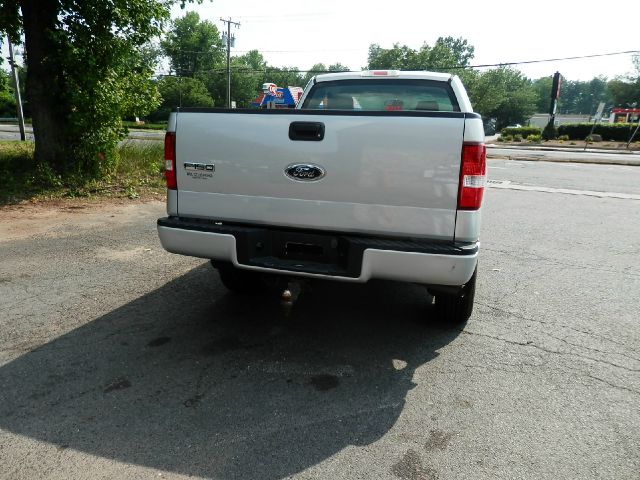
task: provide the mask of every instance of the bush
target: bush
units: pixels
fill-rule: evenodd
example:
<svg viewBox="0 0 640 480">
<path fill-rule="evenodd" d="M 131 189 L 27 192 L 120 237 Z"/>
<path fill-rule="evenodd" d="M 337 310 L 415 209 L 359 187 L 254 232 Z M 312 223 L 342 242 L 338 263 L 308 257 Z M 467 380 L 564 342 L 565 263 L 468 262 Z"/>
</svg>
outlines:
<svg viewBox="0 0 640 480">
<path fill-rule="evenodd" d="M 570 140 L 569 136 L 567 135 L 560 135 L 558 138 L 558 140 L 562 141 L 566 141 Z"/>
<path fill-rule="evenodd" d="M 553 122 L 549 121 L 542 132 L 542 138 L 545 140 L 552 140 L 557 138 L 558 136 L 558 131 Z"/>
<path fill-rule="evenodd" d="M 510 135 L 512 136 L 519 135 L 523 138 L 527 138 L 530 135 L 540 135 L 542 131 L 540 127 L 530 126 L 528 127 L 509 127 L 502 129 L 501 134 L 504 135 Z"/>
<path fill-rule="evenodd" d="M 501 135 L 499 138 L 500 141 L 509 142 L 511 142 L 513 139 L 514 138 L 510 135 Z"/>
<path fill-rule="evenodd" d="M 527 136 L 527 141 L 533 143 L 540 143 L 542 139 L 542 136 L 540 135 L 531 135 Z"/>
<path fill-rule="evenodd" d="M 519 134 L 515 134 L 513 137 L 513 141 L 516 142 L 522 142 L 522 136 Z"/>
<path fill-rule="evenodd" d="M 16 117 L 17 113 L 16 108 L 16 103 L 12 94 L 7 91 L 0 91 L 0 117 L 12 117 L 10 118 Z"/>
<path fill-rule="evenodd" d="M 24 199 L 43 197 L 52 198 L 100 195 L 136 198 L 143 192 L 149 191 L 160 192 L 164 191 L 164 181 L 162 173 L 164 169 L 163 151 L 165 146 L 162 141 L 139 142 L 131 140 L 122 142 L 118 146 L 118 162 L 114 164 L 104 180 L 87 180 L 80 176 L 63 178 L 46 165 L 38 165 L 34 160 L 34 142 L 0 141 L 0 205 L 16 203 Z"/>
<path fill-rule="evenodd" d="M 630 123 L 612 123 L 610 124 L 600 124 L 596 125 L 593 133 L 601 136 L 603 140 L 610 141 L 614 141 L 627 142 L 637 125 Z M 558 130 L 561 135 L 566 136 L 571 140 L 585 140 L 590 133 L 593 127 L 593 123 L 580 123 L 578 124 L 570 124 L 560 125 Z"/>
</svg>

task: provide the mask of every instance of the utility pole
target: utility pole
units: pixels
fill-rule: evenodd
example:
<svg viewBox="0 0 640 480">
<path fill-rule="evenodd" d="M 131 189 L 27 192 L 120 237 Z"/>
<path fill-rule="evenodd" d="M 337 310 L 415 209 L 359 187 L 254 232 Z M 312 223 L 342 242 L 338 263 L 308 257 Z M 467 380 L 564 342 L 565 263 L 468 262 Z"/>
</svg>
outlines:
<svg viewBox="0 0 640 480">
<path fill-rule="evenodd" d="M 551 97 L 550 114 L 550 122 L 555 123 L 555 119 L 557 108 L 557 102 L 560 92 L 561 80 L 561 76 L 559 72 L 556 72 L 553 77 Z"/>
<path fill-rule="evenodd" d="M 638 124 L 636 128 L 630 138 L 626 146 L 627 150 L 628 149 L 631 143 L 638 132 L 640 128 L 640 119 L 638 119 Z"/>
<path fill-rule="evenodd" d="M 555 119 L 557 110 L 558 98 L 560 93 L 561 79 L 561 75 L 559 72 L 555 72 L 553 78 L 551 96 L 551 101 L 549 115 L 549 120 L 547 124 L 542 133 L 543 140 L 555 139 L 556 135 L 555 123 Z"/>
<path fill-rule="evenodd" d="M 227 108 L 231 108 L 231 80 L 230 57 L 230 49 L 235 39 L 231 34 L 231 26 L 232 24 L 236 26 L 236 28 L 240 27 L 240 23 L 232 21 L 231 18 L 226 19 L 220 18 L 221 21 L 227 24 L 227 29 L 226 36 L 224 33 L 222 38 L 226 37 L 227 51 Z"/>
<path fill-rule="evenodd" d="M 8 36 L 7 39 L 8 41 L 9 55 L 8 59 L 12 69 L 14 83 L 15 95 L 17 107 L 17 114 L 19 125 L 21 141 L 25 141 L 26 140 L 24 119 L 22 105 L 19 82 L 19 78 L 14 56 L 13 48 L 11 40 Z"/>
</svg>

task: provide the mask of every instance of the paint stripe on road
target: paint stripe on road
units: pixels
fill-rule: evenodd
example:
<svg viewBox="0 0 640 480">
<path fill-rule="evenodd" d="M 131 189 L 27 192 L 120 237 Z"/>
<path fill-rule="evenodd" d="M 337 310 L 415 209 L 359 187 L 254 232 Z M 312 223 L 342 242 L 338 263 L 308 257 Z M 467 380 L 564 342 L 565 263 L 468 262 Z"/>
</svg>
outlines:
<svg viewBox="0 0 640 480">
<path fill-rule="evenodd" d="M 547 187 L 524 185 L 517 184 L 507 180 L 502 181 L 490 180 L 488 182 L 488 187 L 494 188 L 537 192 L 552 193 L 598 197 L 599 198 L 611 198 L 635 200 L 640 200 L 640 195 L 614 192 L 606 192 L 583 190 L 579 190 Z"/>
</svg>

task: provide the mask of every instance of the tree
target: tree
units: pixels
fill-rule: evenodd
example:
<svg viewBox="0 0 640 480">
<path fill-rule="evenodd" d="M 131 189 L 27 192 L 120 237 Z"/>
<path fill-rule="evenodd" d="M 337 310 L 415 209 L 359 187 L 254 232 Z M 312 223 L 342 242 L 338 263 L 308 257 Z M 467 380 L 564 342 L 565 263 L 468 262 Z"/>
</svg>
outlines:
<svg viewBox="0 0 640 480">
<path fill-rule="evenodd" d="M 150 77 L 152 72 L 144 63 L 138 49 L 159 32 L 169 17 L 170 0 L 97 0 L 93 2 L 80 2 L 73 0 L 0 0 L 0 30 L 17 42 L 24 33 L 27 71 L 26 93 L 31 109 L 35 140 L 35 161 L 59 174 L 89 176 L 99 176 L 108 172 L 117 162 L 116 145 L 124 133 L 121 118 L 126 115 L 141 115 L 155 107 L 159 98 Z"/>
<path fill-rule="evenodd" d="M 205 86 L 200 80 L 187 77 L 181 77 L 167 76 L 161 78 L 157 83 L 157 87 L 162 99 L 159 108 L 147 117 L 153 121 L 166 121 L 171 111 L 177 107 L 214 107 L 214 102 Z"/>
<path fill-rule="evenodd" d="M 331 72 L 346 72 L 350 71 L 349 67 L 346 66 L 338 62 L 337 63 L 329 65 L 328 67 L 328 71 Z"/>
<path fill-rule="evenodd" d="M 195 12 L 188 12 L 184 17 L 174 20 L 172 28 L 161 42 L 162 49 L 167 57 L 169 57 L 172 70 L 177 76 L 195 77 L 200 74 L 219 68 L 224 62 L 226 48 L 222 41 L 218 28 L 208 20 L 201 21 L 199 15 Z"/>
<path fill-rule="evenodd" d="M 415 50 L 405 45 L 395 44 L 389 49 L 385 49 L 376 44 L 370 45 L 369 50 L 367 69 L 423 70 L 453 72 L 468 66 L 474 55 L 474 48 L 464 38 L 455 38 L 450 37 L 439 37 L 433 46 L 424 43 L 419 50 Z"/>
<path fill-rule="evenodd" d="M 611 81 L 607 85 L 607 90 L 611 95 L 614 106 L 622 107 L 637 106 L 640 104 L 640 55 L 635 55 L 631 58 L 634 65 L 635 72 L 624 76 L 618 77 Z"/>
<path fill-rule="evenodd" d="M 0 68 L 0 117 L 14 117 L 16 114 L 16 104 L 13 93 L 13 90 L 10 86 L 9 74 Z M 0 57 L 0 65 L 2 64 L 2 60 Z"/>
<path fill-rule="evenodd" d="M 549 76 L 545 77 L 542 77 L 533 81 L 532 85 L 536 93 L 537 98 L 536 103 L 536 111 L 539 113 L 549 113 L 551 101 L 551 95 L 553 80 L 553 76 Z"/>
<path fill-rule="evenodd" d="M 424 44 L 419 53 L 420 61 L 425 64 L 429 70 L 443 71 L 450 72 L 460 70 L 460 67 L 467 67 L 474 56 L 474 48 L 464 38 L 454 38 L 449 36 L 447 37 L 441 37 L 437 39 L 433 47 Z"/>
<path fill-rule="evenodd" d="M 156 69 L 160 63 L 164 52 L 162 48 L 158 43 L 153 41 L 149 41 L 138 48 L 141 63 L 145 66 L 152 70 Z"/>
<path fill-rule="evenodd" d="M 323 72 L 327 72 L 327 68 L 325 64 L 321 63 L 316 63 L 311 67 L 309 71 L 307 71 L 302 79 L 302 84 L 304 87 L 308 83 L 311 78 Z"/>
<path fill-rule="evenodd" d="M 304 86 L 303 77 L 297 68 L 293 67 L 271 67 L 265 75 L 264 77 L 266 82 L 272 82 L 279 86 L 287 87 L 288 86 Z"/>
<path fill-rule="evenodd" d="M 402 46 L 396 42 L 391 49 L 384 49 L 377 44 L 373 44 L 369 46 L 368 62 L 366 68 L 367 70 L 384 69 L 422 70 L 423 68 L 418 67 L 416 58 L 417 52 L 405 45 Z"/>
<path fill-rule="evenodd" d="M 466 86 L 475 111 L 479 112 L 484 118 L 496 118 L 496 129 L 499 130 L 511 124 L 526 122 L 536 110 L 537 94 L 529 79 L 516 69 L 505 67 L 478 72 L 467 78 Z"/>
<path fill-rule="evenodd" d="M 13 94 L 13 90 L 9 88 L 8 77 L 5 71 L 0 70 L 0 117 L 16 117 L 16 102 Z"/>
<path fill-rule="evenodd" d="M 238 107 L 248 107 L 251 101 L 255 99 L 264 81 L 267 65 L 262 55 L 255 49 L 241 56 L 231 57 L 231 98 Z M 211 70 L 198 74 L 198 78 L 203 81 L 214 100 L 216 105 L 226 105 L 227 79 L 226 61 Z"/>
<path fill-rule="evenodd" d="M 385 49 L 373 43 L 369 49 L 367 69 L 390 69 L 442 71 L 458 75 L 466 86 L 474 108 L 486 118 L 495 118 L 497 129 L 512 123 L 524 123 L 536 109 L 537 95 L 529 80 L 517 70 L 505 67 L 481 72 L 474 71 L 468 67 L 474 55 L 474 47 L 463 38 L 439 37 L 433 46 L 424 43 L 417 51 L 405 45 L 394 44 L 392 48 Z"/>
<path fill-rule="evenodd" d="M 567 114 L 582 114 L 589 115 L 594 113 L 600 101 L 604 102 L 610 106 L 613 100 L 607 88 L 607 81 L 606 77 L 598 76 L 589 81 L 573 81 L 562 77 L 561 89 L 557 109 L 558 113 Z M 552 76 L 537 79 L 533 81 L 533 86 L 536 91 L 537 98 L 536 107 L 537 112 L 542 113 L 548 113 L 550 109 L 552 84 Z"/>
<path fill-rule="evenodd" d="M 616 79 L 609 81 L 607 85 L 607 92 L 611 95 L 613 106 L 628 108 L 635 103 L 636 106 L 640 104 L 640 78 L 634 81 L 624 80 L 626 79 L 616 78 Z"/>
</svg>

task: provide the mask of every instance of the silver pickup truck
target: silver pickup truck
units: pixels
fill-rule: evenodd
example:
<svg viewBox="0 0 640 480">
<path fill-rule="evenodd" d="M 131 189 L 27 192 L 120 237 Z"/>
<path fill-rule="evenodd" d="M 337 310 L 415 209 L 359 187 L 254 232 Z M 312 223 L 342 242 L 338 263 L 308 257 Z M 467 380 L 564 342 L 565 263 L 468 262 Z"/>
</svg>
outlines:
<svg viewBox="0 0 640 480">
<path fill-rule="evenodd" d="M 475 290 L 481 205 L 486 178 L 486 153 L 481 117 L 474 113 L 461 80 L 448 74 L 383 70 L 319 75 L 309 82 L 296 109 L 240 110 L 181 108 L 170 116 L 165 142 L 168 217 L 158 219 L 158 233 L 163 247 L 169 252 L 211 259 L 226 287 L 236 290 L 258 289 L 272 275 L 309 277 L 348 282 L 366 282 L 371 279 L 387 279 L 426 285 L 447 322 L 463 323 L 471 316 Z"/>
</svg>

